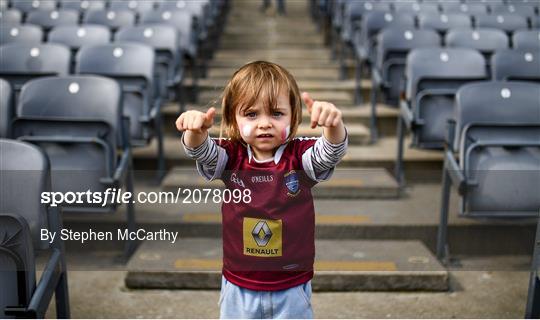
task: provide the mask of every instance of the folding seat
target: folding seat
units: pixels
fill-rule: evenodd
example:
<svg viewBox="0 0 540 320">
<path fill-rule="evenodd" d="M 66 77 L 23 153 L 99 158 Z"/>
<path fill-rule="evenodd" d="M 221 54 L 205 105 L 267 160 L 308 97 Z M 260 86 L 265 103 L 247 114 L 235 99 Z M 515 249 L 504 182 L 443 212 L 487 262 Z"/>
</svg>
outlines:
<svg viewBox="0 0 540 320">
<path fill-rule="evenodd" d="M 75 10 L 82 14 L 83 13 L 90 10 L 100 10 L 105 9 L 105 1 L 101 0 L 60 0 L 60 8 Z"/>
<path fill-rule="evenodd" d="M 45 229 L 59 234 L 62 224 L 62 219 L 58 209 L 41 203 L 42 192 L 50 192 L 50 183 L 49 162 L 42 150 L 30 144 L 13 140 L 0 139 L 0 209 L 0 282 L 2 286 L 0 297 L 0 318 L 44 318 L 54 293 L 56 304 L 56 318 L 70 318 L 70 312 L 64 244 L 58 235 L 50 244 L 40 239 L 40 230 Z M 41 277 L 36 285 L 36 268 L 35 257 L 40 251 L 48 255 Z"/>
<path fill-rule="evenodd" d="M 524 2 L 526 3 L 521 2 L 509 3 L 504 5 L 498 4 L 500 5 L 491 5 L 491 14 L 495 15 L 500 14 L 516 14 L 529 19 L 535 15 L 536 7 L 532 3 Z"/>
<path fill-rule="evenodd" d="M 11 3 L 11 7 L 20 10 L 25 17 L 29 12 L 37 10 L 51 11 L 56 9 L 57 5 L 57 1 L 53 0 L 12 0 Z"/>
<path fill-rule="evenodd" d="M 469 3 L 453 2 L 443 2 L 439 5 L 441 5 L 442 12 L 448 14 L 459 13 L 471 15 L 482 15 L 488 13 L 488 8 L 486 4 L 480 3 L 475 3 L 467 2 Z"/>
<path fill-rule="evenodd" d="M 362 21 L 362 17 L 366 15 L 366 13 L 374 11 L 380 11 L 391 12 L 392 10 L 389 2 L 361 2 L 351 1 L 345 3 L 344 11 L 343 24 L 341 35 L 341 40 L 343 44 L 340 49 L 340 78 L 343 79 L 346 77 L 345 64 L 345 58 L 349 50 L 352 49 L 353 43 L 352 43 L 355 33 L 360 31 Z"/>
<path fill-rule="evenodd" d="M 507 33 L 511 33 L 523 29 L 528 29 L 527 19 L 524 17 L 517 14 L 498 14 L 496 15 L 478 15 L 474 16 L 476 28 L 494 28 L 499 29 Z"/>
<path fill-rule="evenodd" d="M 491 63 L 493 72 L 493 80 L 507 80 L 534 81 L 540 83 L 540 52 L 538 49 L 529 51 L 519 50 L 513 50 L 508 49 L 504 50 L 498 50 L 492 57 Z"/>
<path fill-rule="evenodd" d="M 70 74 L 75 72 L 76 55 L 80 47 L 87 45 L 100 45 L 110 43 L 111 37 L 111 32 L 106 26 L 98 25 L 84 25 L 80 26 L 62 26 L 52 29 L 48 37 L 48 43 L 56 43 L 64 45 L 70 48 L 71 53 Z"/>
<path fill-rule="evenodd" d="M 0 24 L 3 28 L 6 26 L 14 25 L 18 25 L 21 24 L 22 20 L 22 15 L 20 11 L 16 9 L 5 9 L 7 10 L 2 9 L 0 12 Z"/>
<path fill-rule="evenodd" d="M 413 29 L 415 26 L 415 21 L 414 16 L 410 15 L 402 14 L 397 15 L 389 12 L 379 11 L 371 11 L 362 20 L 362 26 L 360 32 L 356 33 L 354 41 L 354 48 L 357 65 L 355 69 L 356 88 L 355 89 L 355 103 L 361 103 L 360 85 L 362 71 L 362 67 L 365 63 L 369 65 L 375 60 L 374 56 L 376 44 L 376 34 L 381 30 L 387 27 L 393 27 L 405 29 Z"/>
<path fill-rule="evenodd" d="M 439 15 L 439 5 L 436 3 L 422 2 L 422 3 L 414 1 L 397 1 L 393 3 L 394 11 L 398 14 L 402 14 L 417 15 L 421 14 L 432 15 Z"/>
<path fill-rule="evenodd" d="M 182 11 L 176 10 L 172 11 L 166 10 L 147 11 L 141 15 L 140 24 L 167 24 L 176 28 L 178 35 L 178 44 L 181 52 L 179 53 L 187 58 L 190 64 L 193 81 L 194 93 L 195 101 L 197 98 L 198 79 L 201 72 L 199 69 L 205 70 L 205 61 L 199 56 L 198 43 L 199 36 L 197 34 L 197 29 L 192 14 L 186 11 Z"/>
<path fill-rule="evenodd" d="M 509 38 L 503 31 L 491 28 L 482 28 L 473 30 L 459 29 L 450 30 L 445 37 L 445 43 L 447 47 L 459 47 L 475 49 L 481 52 L 486 59 L 486 66 L 488 73 L 490 70 L 490 60 L 491 56 L 496 50 L 509 48 Z"/>
<path fill-rule="evenodd" d="M 155 91 L 163 101 L 168 101 L 173 100 L 183 78 L 183 65 L 182 56 L 178 54 L 179 51 L 177 43 L 178 38 L 176 29 L 169 25 L 159 24 L 153 25 L 142 25 L 120 29 L 115 35 L 115 40 L 119 42 L 137 42 L 146 44 L 154 48 L 156 58 L 155 73 L 157 77 Z"/>
<path fill-rule="evenodd" d="M 48 33 L 53 27 L 65 25 L 77 25 L 79 20 L 79 16 L 77 11 L 72 10 L 68 10 L 62 9 L 63 10 L 43 11 L 44 10 L 30 12 L 27 17 L 26 22 L 27 23 L 39 26 L 42 28 L 45 33 Z"/>
<path fill-rule="evenodd" d="M 447 229 L 449 210 L 450 187 L 454 184 L 460 197 L 459 216 L 470 218 L 504 218 L 508 219 L 529 218 L 538 218 L 540 199 L 537 194 L 540 189 L 540 98 L 540 84 L 524 82 L 504 82 L 490 81 L 466 85 L 459 89 L 456 95 L 456 104 L 454 118 L 448 124 L 448 130 L 443 173 L 440 221 L 438 234 L 437 257 L 446 262 L 449 256 L 447 236 Z M 459 161 L 455 158 L 454 154 L 459 154 Z"/>
<path fill-rule="evenodd" d="M 160 102 L 155 97 L 153 79 L 154 75 L 155 55 L 153 48 L 147 45 L 136 43 L 113 43 L 111 44 L 81 47 L 76 57 L 76 74 L 92 74 L 106 76 L 114 79 L 120 83 L 123 94 L 123 114 L 129 118 L 130 128 L 130 141 L 132 146 L 136 147 L 148 145 L 153 137 L 157 137 L 158 143 L 158 175 L 164 172 L 163 143 Z"/>
<path fill-rule="evenodd" d="M 136 17 L 134 12 L 127 10 L 118 11 L 114 10 L 92 10 L 86 12 L 82 21 L 86 24 L 91 24 L 102 25 L 106 26 L 110 28 L 112 32 L 116 32 L 120 28 L 125 27 L 129 27 L 135 25 Z"/>
<path fill-rule="evenodd" d="M 52 191 L 66 193 L 86 192 L 90 190 L 91 194 L 101 193 L 101 203 L 96 203 L 95 198 L 82 197 L 76 202 L 72 201 L 59 204 L 64 212 L 82 212 L 107 213 L 114 212 L 120 204 L 106 196 L 115 188 L 121 188 L 133 194 L 132 159 L 127 129 L 129 125 L 122 115 L 122 92 L 118 83 L 112 79 L 95 76 L 67 76 L 63 77 L 50 77 L 33 80 L 23 87 L 17 107 L 16 119 L 13 123 L 12 134 L 13 138 L 39 145 L 47 155 L 51 164 Z M 131 232 L 136 229 L 134 206 L 131 200 L 127 202 L 127 229 Z M 125 249 L 126 255 L 130 255 L 135 247 L 135 241 L 127 241 Z"/>
<path fill-rule="evenodd" d="M 7 137 L 10 131 L 10 124 L 14 113 L 13 100 L 13 92 L 10 84 L 5 80 L 0 78 L 0 93 L 1 91 L 0 100 L 0 138 L 4 138 Z"/>
<path fill-rule="evenodd" d="M 149 1 L 126 0 L 111 0 L 109 4 L 110 9 L 115 11 L 130 10 L 140 15 L 145 12 L 154 10 L 154 1 L 149 0 Z"/>
<path fill-rule="evenodd" d="M 540 30 L 521 30 L 514 33 L 512 38 L 513 48 L 517 49 L 540 50 Z"/>
<path fill-rule="evenodd" d="M 414 29 L 406 30 L 399 28 L 384 28 L 377 36 L 377 48 L 376 61 L 372 67 L 371 73 L 372 77 L 371 104 L 371 141 L 374 142 L 378 139 L 376 106 L 378 98 L 377 95 L 379 91 L 382 92 L 383 102 L 389 105 L 398 107 L 399 97 L 404 87 L 403 80 L 407 54 L 411 50 L 416 48 L 435 47 L 440 47 L 441 43 L 441 39 L 438 33 L 433 30 L 416 30 Z"/>
<path fill-rule="evenodd" d="M 448 30 L 458 28 L 463 28 L 467 29 L 472 27 L 472 22 L 470 16 L 465 14 L 460 13 L 456 13 L 448 14 L 443 14 L 438 15 L 428 14 L 419 14 L 418 19 L 419 27 L 423 29 L 433 29 L 440 33 L 444 35 Z"/>
<path fill-rule="evenodd" d="M 0 11 L 4 11 L 8 9 L 9 5 L 9 1 L 7 0 L 0 0 Z"/>
<path fill-rule="evenodd" d="M 405 98 L 400 101 L 400 115 L 397 128 L 398 142 L 398 148 L 395 172 L 396 178 L 403 186 L 404 180 L 402 169 L 403 147 L 405 127 L 412 132 L 412 146 L 425 149 L 439 149 L 443 148 L 446 121 L 452 116 L 455 94 L 460 86 L 472 81 L 486 79 L 487 77 L 484 57 L 477 50 L 465 48 L 421 48 L 410 51 L 407 57 L 406 64 L 405 79 L 406 85 Z"/>
<path fill-rule="evenodd" d="M 62 45 L 56 44 L 38 44 L 16 43 L 12 43 L 0 47 L 0 55 L 3 59 L 0 59 L 0 76 L 9 82 L 17 94 L 26 82 L 34 78 L 48 76 L 60 76 L 69 74 L 70 58 L 70 52 L 68 48 Z"/>
<path fill-rule="evenodd" d="M 42 29 L 40 27 L 31 25 L 14 25 L 10 26 L 2 26 L 0 29 L 0 45 L 11 43 L 25 43 L 38 44 L 42 42 L 44 37 Z"/>
</svg>

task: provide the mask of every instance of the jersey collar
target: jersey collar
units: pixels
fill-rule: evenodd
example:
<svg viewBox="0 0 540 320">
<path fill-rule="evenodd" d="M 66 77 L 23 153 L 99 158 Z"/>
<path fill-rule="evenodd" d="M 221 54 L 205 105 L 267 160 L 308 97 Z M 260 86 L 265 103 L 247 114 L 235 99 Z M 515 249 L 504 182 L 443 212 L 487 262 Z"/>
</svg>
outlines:
<svg viewBox="0 0 540 320">
<path fill-rule="evenodd" d="M 274 163 L 277 164 L 278 164 L 288 143 L 284 143 L 286 144 L 282 144 L 277 150 L 273 158 Z M 255 162 L 262 163 L 266 163 L 266 161 L 260 162 L 258 162 L 254 157 L 251 148 L 251 147 L 248 143 L 247 147 L 248 157 L 248 163 L 251 163 L 252 158 L 253 158 Z"/>
</svg>

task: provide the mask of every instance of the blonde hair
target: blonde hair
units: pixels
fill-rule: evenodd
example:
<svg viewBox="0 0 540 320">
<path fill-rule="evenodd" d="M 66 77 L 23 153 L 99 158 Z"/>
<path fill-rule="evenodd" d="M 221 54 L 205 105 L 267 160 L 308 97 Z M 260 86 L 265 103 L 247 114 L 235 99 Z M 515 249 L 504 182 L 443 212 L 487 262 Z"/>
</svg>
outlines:
<svg viewBox="0 0 540 320">
<path fill-rule="evenodd" d="M 223 93 L 222 100 L 222 120 L 220 134 L 225 129 L 227 136 L 234 142 L 239 142 L 243 143 L 236 120 L 236 112 L 239 110 L 244 110 L 252 106 L 261 98 L 264 108 L 269 112 L 277 107 L 277 100 L 280 93 L 286 90 L 292 111 L 291 120 L 290 133 L 286 141 L 295 136 L 298 127 L 302 119 L 302 104 L 299 90 L 296 82 L 292 75 L 284 68 L 274 63 L 263 61 L 257 61 L 246 64 L 236 71 L 226 86 Z"/>
</svg>

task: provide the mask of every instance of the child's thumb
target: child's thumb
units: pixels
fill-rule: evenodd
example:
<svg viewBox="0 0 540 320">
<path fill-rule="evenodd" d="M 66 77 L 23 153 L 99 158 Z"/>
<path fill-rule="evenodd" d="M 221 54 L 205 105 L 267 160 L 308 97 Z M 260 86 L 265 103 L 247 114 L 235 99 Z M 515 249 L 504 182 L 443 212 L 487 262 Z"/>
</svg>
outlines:
<svg viewBox="0 0 540 320">
<path fill-rule="evenodd" d="M 205 120 L 204 125 L 207 127 L 213 126 L 212 125 L 214 121 L 214 117 L 216 113 L 216 109 L 213 107 L 212 107 L 206 112 L 205 116 Z"/>
<path fill-rule="evenodd" d="M 307 107 L 308 111 L 309 112 L 311 113 L 312 106 L 314 102 L 314 101 L 307 92 L 303 92 L 302 94 L 302 98 Z"/>
</svg>

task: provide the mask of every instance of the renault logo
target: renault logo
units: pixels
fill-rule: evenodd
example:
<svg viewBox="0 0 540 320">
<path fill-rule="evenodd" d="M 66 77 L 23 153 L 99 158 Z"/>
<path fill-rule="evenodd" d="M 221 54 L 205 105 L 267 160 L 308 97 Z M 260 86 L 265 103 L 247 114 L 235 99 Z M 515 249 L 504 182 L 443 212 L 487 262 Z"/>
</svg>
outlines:
<svg viewBox="0 0 540 320">
<path fill-rule="evenodd" d="M 269 227 L 265 221 L 259 221 L 255 226 L 252 231 L 252 235 L 254 239 L 258 246 L 266 246 L 272 236 L 272 233 Z"/>
</svg>

